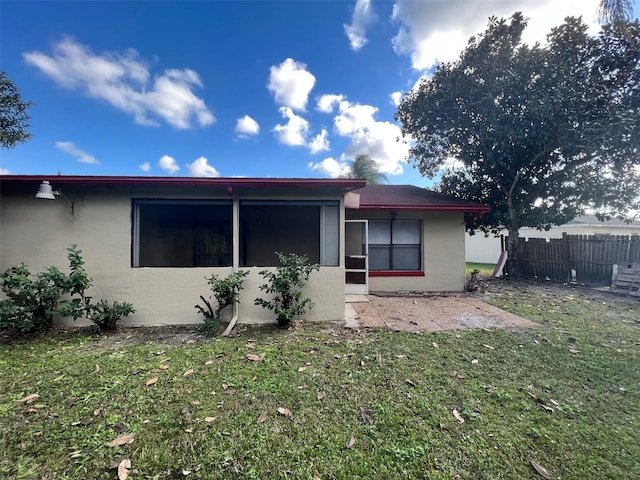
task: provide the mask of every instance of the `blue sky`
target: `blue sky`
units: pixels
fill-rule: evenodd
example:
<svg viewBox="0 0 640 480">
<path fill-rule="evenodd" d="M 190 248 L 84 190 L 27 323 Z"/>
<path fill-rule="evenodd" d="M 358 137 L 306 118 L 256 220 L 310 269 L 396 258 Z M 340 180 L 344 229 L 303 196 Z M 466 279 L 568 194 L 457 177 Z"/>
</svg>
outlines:
<svg viewBox="0 0 640 480">
<path fill-rule="evenodd" d="M 454 60 L 470 36 L 483 31 L 490 15 L 506 17 L 521 10 L 530 20 L 526 41 L 540 40 L 567 15 L 580 15 L 596 31 L 597 0 L 473 0 L 370 2 L 358 1 L 152 2 L 0 2 L 0 66 L 34 105 L 30 112 L 32 140 L 13 149 L 0 151 L 0 168 L 3 173 L 26 174 L 230 176 L 269 177 L 334 177 L 344 173 L 355 154 L 369 154 L 392 183 L 432 184 L 406 162 L 407 144 L 395 141 L 400 131 L 393 119 L 398 99 L 441 61 Z"/>
</svg>

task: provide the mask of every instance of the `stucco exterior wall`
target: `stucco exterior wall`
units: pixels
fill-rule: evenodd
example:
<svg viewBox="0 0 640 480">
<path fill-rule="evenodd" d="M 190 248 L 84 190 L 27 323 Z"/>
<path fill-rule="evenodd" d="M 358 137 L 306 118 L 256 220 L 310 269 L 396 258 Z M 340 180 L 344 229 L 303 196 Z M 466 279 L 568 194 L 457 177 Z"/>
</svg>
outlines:
<svg viewBox="0 0 640 480">
<path fill-rule="evenodd" d="M 138 191 L 122 188 L 107 188 L 83 192 L 65 192 L 75 202 L 75 216 L 70 216 L 67 202 L 61 198 L 52 201 L 33 198 L 34 191 L 2 191 L 0 199 L 0 269 L 24 261 L 34 273 L 52 264 L 67 271 L 66 247 L 75 242 L 81 250 L 94 285 L 88 293 L 95 298 L 104 298 L 110 301 L 128 301 L 134 305 L 136 313 L 123 320 L 121 325 L 156 325 L 200 323 L 202 319 L 194 307 L 200 295 L 211 296 L 205 278 L 214 273 L 225 275 L 232 271 L 232 267 L 154 268 L 131 268 L 132 237 L 132 198 L 150 197 L 159 198 L 194 198 L 203 193 L 179 192 Z M 314 272 L 305 293 L 313 299 L 316 307 L 303 318 L 312 321 L 344 319 L 344 265 L 337 267 L 324 267 L 318 272 Z M 252 267 L 240 299 L 240 322 L 257 323 L 276 321 L 273 313 L 253 304 L 253 299 L 262 294 L 257 287 L 264 282 L 257 272 L 265 268 Z M 343 243 L 340 249 L 342 259 L 344 248 Z M 333 200 L 341 199 L 332 195 Z"/>
<path fill-rule="evenodd" d="M 374 276 L 369 278 L 369 291 L 391 292 L 400 291 L 460 291 L 464 290 L 465 274 L 465 230 L 463 213 L 453 212 L 432 212 L 398 211 L 396 219 L 422 219 L 422 270 L 425 276 Z M 386 211 L 369 211 L 347 210 L 347 219 L 389 219 L 390 212 Z"/>
</svg>

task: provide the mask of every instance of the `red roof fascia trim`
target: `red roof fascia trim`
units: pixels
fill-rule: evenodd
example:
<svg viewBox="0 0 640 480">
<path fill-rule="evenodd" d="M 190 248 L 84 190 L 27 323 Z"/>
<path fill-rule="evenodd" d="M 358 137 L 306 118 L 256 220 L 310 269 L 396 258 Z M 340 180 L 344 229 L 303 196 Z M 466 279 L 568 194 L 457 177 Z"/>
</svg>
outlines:
<svg viewBox="0 0 640 480">
<path fill-rule="evenodd" d="M 483 205 L 472 206 L 450 205 L 415 206 L 405 205 L 397 206 L 375 205 L 360 205 L 360 210 L 381 211 L 389 211 L 393 210 L 398 211 L 445 211 L 478 212 L 482 213 L 491 211 L 490 207 Z"/>
<path fill-rule="evenodd" d="M 397 270 L 393 271 L 369 271 L 369 277 L 425 277 L 425 271 L 404 271 Z"/>
<path fill-rule="evenodd" d="M 320 188 L 341 188 L 349 190 L 362 188 L 366 185 L 366 181 L 362 179 L 323 179 L 301 178 L 226 178 L 162 177 L 106 176 L 76 176 L 54 175 L 0 175 L 0 182 L 17 183 L 49 181 L 53 186 L 60 185 L 107 186 L 185 186 L 208 187 L 234 187 L 293 188 L 297 187 Z"/>
</svg>

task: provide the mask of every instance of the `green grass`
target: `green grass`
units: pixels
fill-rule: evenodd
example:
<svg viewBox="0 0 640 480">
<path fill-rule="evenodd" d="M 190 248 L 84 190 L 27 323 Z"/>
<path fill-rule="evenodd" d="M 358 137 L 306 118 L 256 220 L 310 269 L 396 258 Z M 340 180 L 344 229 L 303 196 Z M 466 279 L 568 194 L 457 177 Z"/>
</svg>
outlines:
<svg viewBox="0 0 640 480">
<path fill-rule="evenodd" d="M 534 459 L 558 479 L 640 478 L 640 368 L 640 301 L 523 284 L 490 282 L 488 301 L 543 324 L 548 328 L 529 331 L 458 331 L 419 335 L 384 331 L 332 336 L 308 325 L 293 331 L 257 330 L 243 332 L 240 337 L 173 346 L 146 342 L 126 347 L 81 335 L 0 344 L 0 477 L 10 479 L 115 479 L 114 466 L 127 457 L 132 461 L 132 479 L 226 478 L 290 479 L 481 478 L 539 478 L 529 463 Z M 131 444 L 115 447 L 105 445 L 125 431 L 135 437 Z M 32 392 L 41 395 L 33 404 L 23 404 L 16 401 Z M 279 406 L 292 411 L 290 419 L 276 413 Z M 466 420 L 460 424 L 451 413 L 456 408 Z M 251 362 L 246 354 L 264 355 L 263 361 Z M 362 409 L 374 419 L 370 426 L 363 421 Z M 265 409 L 270 414 L 261 425 L 256 421 Z M 356 443 L 347 450 L 346 443 L 352 432 Z M 158 376 L 156 384 L 145 387 L 146 380 Z M 542 403 L 555 410 L 546 412 Z"/>
<path fill-rule="evenodd" d="M 486 263 L 482 263 L 466 262 L 466 276 L 469 277 L 474 269 L 479 270 L 481 277 L 492 277 L 495 266 L 494 264 Z"/>
</svg>

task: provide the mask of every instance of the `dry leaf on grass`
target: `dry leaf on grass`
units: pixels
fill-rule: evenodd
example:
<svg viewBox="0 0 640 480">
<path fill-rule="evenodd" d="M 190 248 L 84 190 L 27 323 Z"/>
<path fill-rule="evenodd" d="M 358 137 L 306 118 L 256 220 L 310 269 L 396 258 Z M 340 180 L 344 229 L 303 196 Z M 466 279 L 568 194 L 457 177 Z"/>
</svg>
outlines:
<svg viewBox="0 0 640 480">
<path fill-rule="evenodd" d="M 268 411 L 266 410 L 262 412 L 262 413 L 257 420 L 257 424 L 262 424 L 267 419 L 268 415 Z"/>
<path fill-rule="evenodd" d="M 129 477 L 131 466 L 131 460 L 129 459 L 123 459 L 118 466 L 117 472 L 118 476 L 118 480 L 127 480 Z"/>
<path fill-rule="evenodd" d="M 380 368 L 381 367 L 383 366 L 383 359 L 382 354 L 378 353 L 376 355 L 376 360 Z"/>
<path fill-rule="evenodd" d="M 348 449 L 352 448 L 355 443 L 356 442 L 355 437 L 353 432 L 351 432 L 348 439 L 346 443 L 346 448 Z"/>
<path fill-rule="evenodd" d="M 454 409 L 452 413 L 453 413 L 454 416 L 459 423 L 464 423 L 465 421 L 461 414 L 460 413 L 457 409 Z"/>
<path fill-rule="evenodd" d="M 30 414 L 37 413 L 37 410 L 34 408 L 26 408 L 23 413 L 26 414 Z"/>
<path fill-rule="evenodd" d="M 256 347 L 256 343 L 254 342 L 247 342 L 246 347 L 250 349 L 255 349 Z"/>
<path fill-rule="evenodd" d="M 94 366 L 93 373 L 99 373 L 100 371 L 100 366 L 97 364 Z"/>
<path fill-rule="evenodd" d="M 157 376 L 146 381 L 145 384 L 146 386 L 150 386 L 156 383 L 159 379 Z"/>
<path fill-rule="evenodd" d="M 302 366 L 298 368 L 298 372 L 303 372 L 309 367 L 305 366 Z"/>
<path fill-rule="evenodd" d="M 101 408 L 98 408 L 93 411 L 93 415 L 97 417 L 98 416 L 101 414 Z"/>
<path fill-rule="evenodd" d="M 373 425 L 374 421 L 371 411 L 363 409 L 361 409 L 361 416 L 363 421 L 365 425 Z"/>
<path fill-rule="evenodd" d="M 169 367 L 170 366 L 166 364 L 162 364 L 157 367 L 161 370 L 167 370 Z"/>
<path fill-rule="evenodd" d="M 491 350 L 495 350 L 495 347 L 492 346 L 487 344 L 483 344 L 484 347 Z"/>
<path fill-rule="evenodd" d="M 205 422 L 209 423 L 213 422 L 218 418 L 216 417 L 209 416 L 204 419 L 205 421 Z"/>
<path fill-rule="evenodd" d="M 406 383 L 414 387 L 418 386 L 416 384 L 416 383 L 408 379 L 405 379 Z"/>
<path fill-rule="evenodd" d="M 478 359 L 474 359 L 470 362 L 473 364 L 478 364 L 479 362 L 479 360 Z"/>
<path fill-rule="evenodd" d="M 322 391 L 317 394 L 317 399 L 318 401 L 323 400 L 326 396 L 326 392 L 324 391 Z"/>
<path fill-rule="evenodd" d="M 213 364 L 214 362 L 213 360 L 209 360 L 205 362 L 205 366 L 206 365 L 208 366 Z"/>
<path fill-rule="evenodd" d="M 37 399 L 39 398 L 39 394 L 31 394 L 24 397 L 16 401 L 20 403 L 24 403 L 28 404 L 31 403 Z"/>
<path fill-rule="evenodd" d="M 435 342 L 432 342 L 433 347 L 435 348 L 439 348 L 439 344 Z"/>
<path fill-rule="evenodd" d="M 200 401 L 198 400 L 195 400 L 191 401 L 191 403 L 193 406 L 197 406 L 200 405 Z"/>
<path fill-rule="evenodd" d="M 120 446 L 132 443 L 134 441 L 134 437 L 133 436 L 129 434 L 125 434 L 118 437 L 111 441 L 112 442 L 107 443 L 107 446 L 111 447 Z"/>
<path fill-rule="evenodd" d="M 258 362 L 263 360 L 264 358 L 264 354 L 260 355 L 252 354 L 247 354 L 246 357 L 249 360 L 254 362 Z"/>
<path fill-rule="evenodd" d="M 577 354 L 581 352 L 580 351 L 574 348 L 569 348 L 569 352 L 573 354 Z"/>
<path fill-rule="evenodd" d="M 193 369 L 189 369 L 183 373 L 182 376 L 185 377 L 186 377 L 194 373 L 194 370 Z"/>
<path fill-rule="evenodd" d="M 537 473 L 547 480 L 551 480 L 551 476 L 547 470 L 539 464 L 533 460 L 530 460 L 530 463 Z"/>
<path fill-rule="evenodd" d="M 292 414 L 290 410 L 286 408 L 282 407 L 278 407 L 277 410 L 279 414 L 285 417 L 290 419 L 292 418 Z"/>
</svg>

